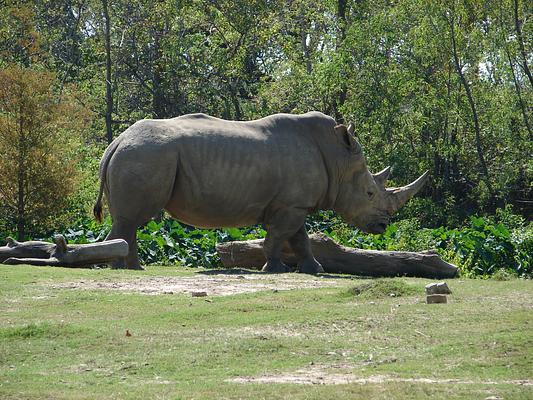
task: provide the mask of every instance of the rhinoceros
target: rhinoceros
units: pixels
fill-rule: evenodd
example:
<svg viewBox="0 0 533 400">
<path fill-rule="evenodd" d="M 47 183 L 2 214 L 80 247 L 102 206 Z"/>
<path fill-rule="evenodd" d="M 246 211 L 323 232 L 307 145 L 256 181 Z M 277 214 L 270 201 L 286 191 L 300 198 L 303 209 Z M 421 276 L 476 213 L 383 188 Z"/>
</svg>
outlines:
<svg viewBox="0 0 533 400">
<path fill-rule="evenodd" d="M 354 135 L 354 127 L 336 123 L 334 119 L 319 112 L 309 112 L 301 115 L 277 114 L 246 122 L 224 120 L 203 114 L 190 114 L 170 119 L 144 120 L 136 122 L 115 139 L 105 151 L 100 164 L 100 191 L 93 211 L 97 219 L 102 219 L 102 196 L 105 192 L 113 224 L 107 239 L 125 238 L 129 245 L 129 254 L 114 267 L 141 269 L 137 252 L 136 230 L 164 209 L 177 220 L 193 226 L 207 228 L 248 226 L 261 223 L 267 231 L 263 249 L 267 260 L 262 271 L 285 272 L 290 270 L 280 259 L 283 244 L 287 241 L 299 259 L 298 270 L 305 273 L 318 273 L 324 271 L 312 254 L 305 226 L 306 216 L 318 210 L 334 210 L 347 222 L 367 232 L 380 233 L 386 229 L 390 216 L 418 191 L 427 180 L 428 171 L 408 186 L 397 188 L 384 188 L 390 167 L 374 175 L 369 172 L 361 147 Z"/>
</svg>

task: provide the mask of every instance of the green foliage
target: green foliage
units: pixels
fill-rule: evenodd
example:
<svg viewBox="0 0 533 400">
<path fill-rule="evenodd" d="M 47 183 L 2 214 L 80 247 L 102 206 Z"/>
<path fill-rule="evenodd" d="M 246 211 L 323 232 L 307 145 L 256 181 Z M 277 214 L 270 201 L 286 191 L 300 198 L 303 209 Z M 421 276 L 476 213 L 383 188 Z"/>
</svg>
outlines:
<svg viewBox="0 0 533 400">
<path fill-rule="evenodd" d="M 220 267 L 221 263 L 215 248 L 217 243 L 235 240 L 245 240 L 254 239 L 265 235 L 265 231 L 257 227 L 239 229 L 235 228 L 215 229 L 199 229 L 183 225 L 171 218 L 164 218 L 159 221 L 152 220 L 138 231 L 137 238 L 139 249 L 139 254 L 142 264 L 172 265 L 177 264 L 190 267 Z M 111 218 L 106 218 L 103 224 L 99 224 L 92 220 L 81 220 L 63 233 L 68 242 L 82 244 L 104 240 L 111 227 Z"/>
<path fill-rule="evenodd" d="M 427 168 L 432 172 L 432 181 L 424 192 L 422 201 L 404 212 L 408 219 L 420 210 L 434 226 L 455 225 L 469 215 L 495 211 L 496 207 L 511 203 L 522 215 L 531 218 L 533 166 L 531 159 L 533 141 L 531 103 L 533 84 L 526 70 L 531 58 L 532 23 L 525 0 L 493 2 L 412 0 L 395 2 L 381 0 L 309 2 L 303 1 L 185 1 L 163 0 L 153 4 L 145 0 L 115 1 L 109 9 L 113 104 L 106 104 L 106 58 L 102 2 L 18 2 L 10 0 L 0 10 L 0 68 L 13 62 L 37 70 L 54 71 L 60 79 L 59 86 L 75 82 L 79 90 L 78 97 L 101 117 L 87 129 L 87 140 L 98 143 L 102 140 L 106 108 L 112 105 L 112 128 L 115 136 L 138 119 L 173 117 L 192 112 L 204 112 L 227 119 L 247 120 L 278 112 L 303 112 L 315 109 L 335 117 L 339 122 L 354 122 L 372 171 L 390 164 L 394 166 L 394 184 L 404 184 Z"/>
<path fill-rule="evenodd" d="M 216 243 L 234 240 L 245 240 L 255 238 L 260 234 L 260 229 L 243 229 L 231 228 L 212 230 L 194 228 L 185 226 L 172 219 L 163 219 L 161 222 L 151 221 L 138 233 L 139 252 L 141 259 L 148 263 L 155 263 L 178 264 L 190 267 L 200 266 L 207 267 L 217 267 L 221 266 L 215 247 Z"/>
<path fill-rule="evenodd" d="M 463 276 L 490 276 L 503 269 L 511 275 L 529 277 L 533 276 L 533 223 L 527 225 L 522 217 L 513 214 L 509 207 L 503 210 L 498 210 L 495 217 L 480 217 L 472 216 L 466 226 L 456 229 L 442 227 L 431 229 L 421 227 L 417 219 L 403 220 L 390 225 L 384 233 L 379 235 L 366 234 L 345 224 L 333 212 L 320 212 L 310 217 L 307 226 L 310 232 L 323 232 L 341 244 L 352 248 L 398 251 L 422 251 L 435 248 L 444 259 L 459 266 Z M 247 240 L 264 237 L 265 232 L 261 227 L 214 229 L 198 229 L 184 225 L 167 217 L 159 221 L 153 220 L 139 230 L 137 235 L 141 262 L 146 264 L 172 265 L 177 264 L 190 267 L 222 267 L 215 248 L 217 243 L 236 240 Z M 103 240 L 111 228 L 111 220 L 107 217 L 102 225 L 98 224 L 93 220 L 82 219 L 62 233 L 70 243 L 89 243 Z"/>
<path fill-rule="evenodd" d="M 351 229 L 341 222 L 327 233 L 344 245 L 357 248 L 399 251 L 421 251 L 435 248 L 447 261 L 457 264 L 464 276 L 488 276 L 499 270 L 504 269 L 519 276 L 531 276 L 533 272 L 533 223 L 526 225 L 523 218 L 509 213 L 509 208 L 505 211 L 498 211 L 497 216 L 492 218 L 471 216 L 467 225 L 462 228 L 454 229 L 442 227 L 433 229 L 421 228 L 417 220 L 404 220 L 390 225 L 382 235 L 366 235 L 356 230 Z"/>
</svg>

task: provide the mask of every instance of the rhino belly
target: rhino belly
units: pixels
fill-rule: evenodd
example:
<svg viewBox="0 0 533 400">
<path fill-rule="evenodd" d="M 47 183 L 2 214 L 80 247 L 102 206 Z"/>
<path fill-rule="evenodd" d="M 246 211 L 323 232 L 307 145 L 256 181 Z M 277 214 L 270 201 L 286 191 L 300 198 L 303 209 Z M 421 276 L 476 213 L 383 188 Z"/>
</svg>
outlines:
<svg viewBox="0 0 533 400">
<path fill-rule="evenodd" d="M 182 204 L 175 206 L 169 203 L 165 209 L 174 218 L 183 223 L 200 228 L 212 228 L 235 227 L 241 227 L 254 225 L 261 222 L 264 208 L 260 207 L 255 208 L 250 206 L 245 212 L 231 213 L 226 213 L 222 214 L 210 208 L 196 207 L 192 206 L 190 207 L 182 206 Z"/>
<path fill-rule="evenodd" d="M 253 225 L 262 222 L 263 216 L 268 203 L 257 198 L 252 198 L 248 195 L 234 196 L 226 191 L 214 191 L 213 188 L 204 188 L 208 190 L 200 190 L 201 195 L 197 197 L 191 195 L 190 187 L 182 184 L 176 186 L 173 196 L 165 208 L 170 215 L 179 221 L 196 227 L 205 228 L 236 227 L 240 227 Z"/>
</svg>

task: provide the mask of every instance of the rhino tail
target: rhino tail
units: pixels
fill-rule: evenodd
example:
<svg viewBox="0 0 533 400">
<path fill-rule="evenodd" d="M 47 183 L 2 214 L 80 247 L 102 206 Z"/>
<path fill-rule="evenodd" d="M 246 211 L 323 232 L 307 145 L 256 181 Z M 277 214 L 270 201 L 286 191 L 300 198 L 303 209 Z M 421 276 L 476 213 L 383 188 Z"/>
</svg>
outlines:
<svg viewBox="0 0 533 400">
<path fill-rule="evenodd" d="M 104 154 L 100 164 L 100 168 L 99 172 L 100 182 L 99 193 L 95 204 L 93 208 L 93 213 L 96 220 L 100 223 L 103 221 L 103 214 L 102 199 L 104 191 L 106 184 L 107 169 L 110 161 L 118 146 L 119 142 L 118 137 L 109 145 Z"/>
</svg>

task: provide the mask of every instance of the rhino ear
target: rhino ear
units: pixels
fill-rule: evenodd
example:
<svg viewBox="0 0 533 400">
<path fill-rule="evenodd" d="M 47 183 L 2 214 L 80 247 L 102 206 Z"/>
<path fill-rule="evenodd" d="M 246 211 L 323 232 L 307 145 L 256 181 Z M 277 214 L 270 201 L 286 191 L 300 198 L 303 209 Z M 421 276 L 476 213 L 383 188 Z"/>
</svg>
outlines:
<svg viewBox="0 0 533 400">
<path fill-rule="evenodd" d="M 353 123 L 350 123 L 347 129 L 348 133 L 353 136 L 355 136 L 355 127 Z"/>
<path fill-rule="evenodd" d="M 342 124 L 335 126 L 335 132 L 337 136 L 342 142 L 345 147 L 352 153 L 357 154 L 361 153 L 361 147 L 357 140 L 353 134 L 354 128 L 353 124 L 349 124 L 349 128 Z"/>
<path fill-rule="evenodd" d="M 9 237 L 7 237 L 6 240 L 7 247 L 13 248 L 14 246 L 15 248 L 18 243 L 13 238 Z"/>
</svg>

